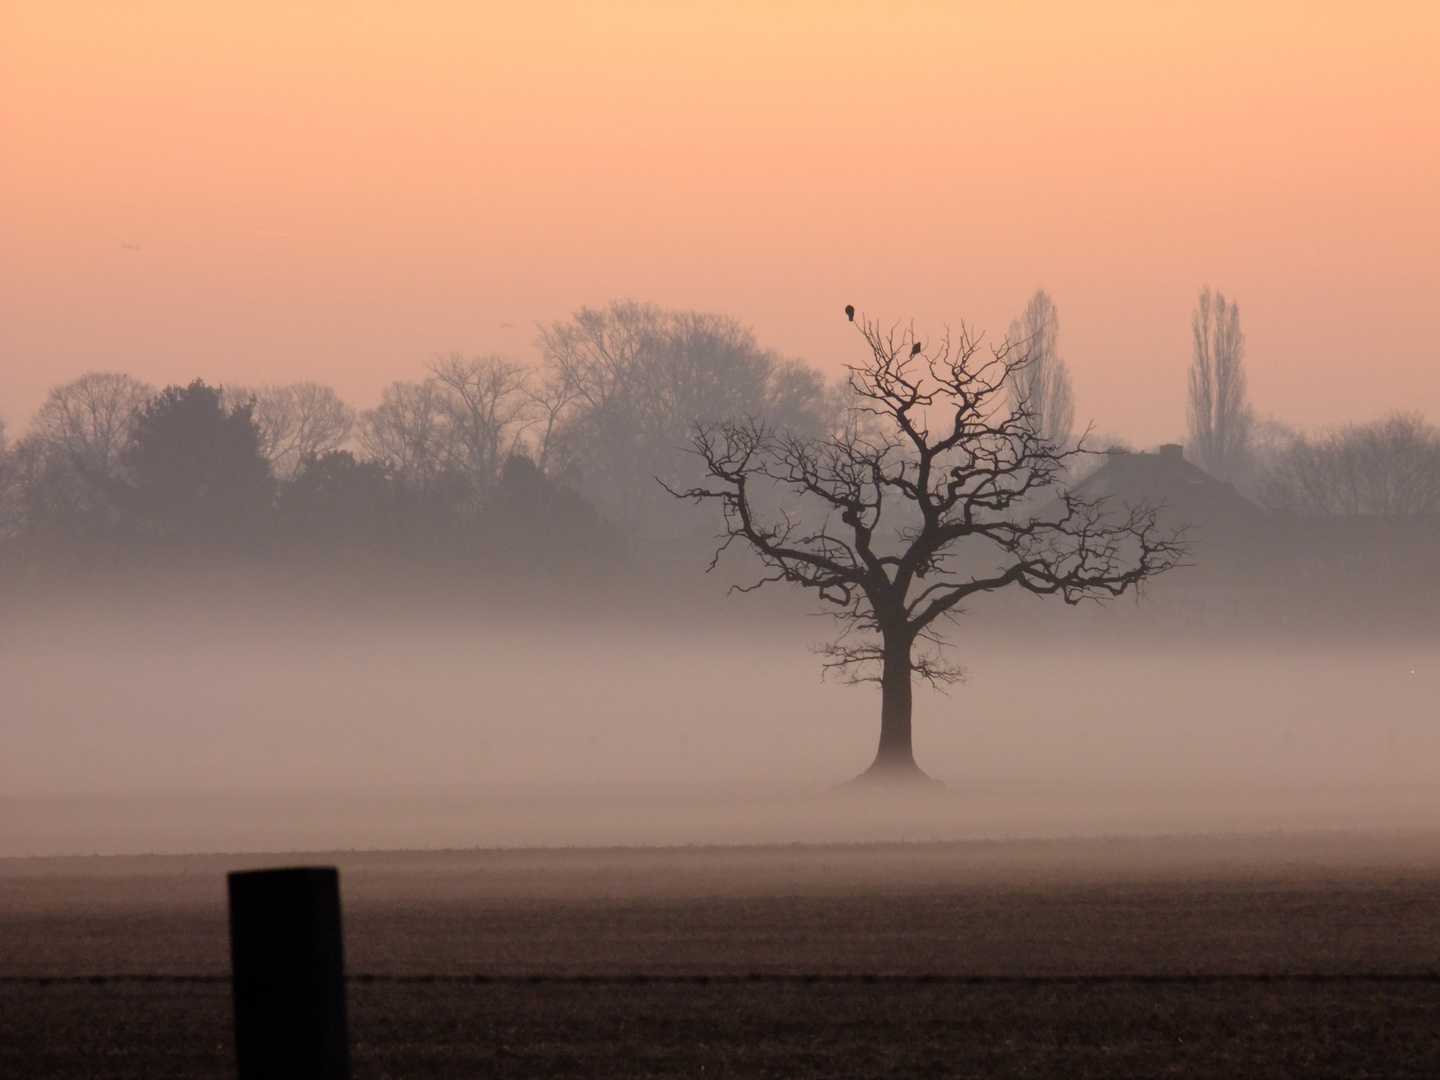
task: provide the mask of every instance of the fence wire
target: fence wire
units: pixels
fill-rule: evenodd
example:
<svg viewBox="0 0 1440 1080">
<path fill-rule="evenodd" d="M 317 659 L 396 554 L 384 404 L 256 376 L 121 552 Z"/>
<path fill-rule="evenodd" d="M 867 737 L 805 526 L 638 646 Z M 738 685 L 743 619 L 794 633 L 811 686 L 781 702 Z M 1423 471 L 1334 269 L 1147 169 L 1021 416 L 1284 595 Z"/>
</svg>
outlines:
<svg viewBox="0 0 1440 1080">
<path fill-rule="evenodd" d="M 1235 984 L 1417 984 L 1440 983 L 1440 970 L 1412 972 L 1295 972 L 1030 975 L 884 974 L 869 973 L 625 974 L 542 974 L 437 973 L 407 974 L 356 973 L 345 976 L 347 984 L 420 985 L 429 984 L 521 986 L 629 986 L 848 985 L 919 986 L 928 985 L 1033 987 L 1154 985 L 1203 986 Z M 52 986 L 131 984 L 230 984 L 230 974 L 163 974 L 120 973 L 79 975 L 0 975 L 0 986 Z"/>
</svg>

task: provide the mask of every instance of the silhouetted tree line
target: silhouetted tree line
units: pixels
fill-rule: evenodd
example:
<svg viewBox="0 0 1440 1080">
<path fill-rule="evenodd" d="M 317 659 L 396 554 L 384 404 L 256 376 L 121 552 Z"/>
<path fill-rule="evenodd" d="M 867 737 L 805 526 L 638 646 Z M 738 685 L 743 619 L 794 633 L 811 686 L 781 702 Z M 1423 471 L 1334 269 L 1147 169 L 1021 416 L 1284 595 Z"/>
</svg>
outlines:
<svg viewBox="0 0 1440 1080">
<path fill-rule="evenodd" d="M 482 488 L 458 469 L 444 470 L 417 486 L 388 460 L 362 456 L 347 448 L 306 449 L 283 477 L 266 451 L 281 445 L 256 419 L 256 401 L 197 381 L 151 394 L 126 376 L 91 376 L 55 389 L 34 430 L 4 453 L 6 545 L 12 558 L 42 561 L 70 558 L 163 560 L 202 556 L 261 558 L 305 557 L 372 566 L 389 562 L 483 569 L 586 567 L 619 558 L 620 542 L 581 495 L 545 477 L 518 449 L 499 465 L 494 482 Z M 134 399 L 127 421 L 113 431 L 92 421 L 113 414 L 116 400 Z M 106 408 L 75 408 L 81 393 Z M 47 428 L 44 418 L 66 418 Z"/>
<path fill-rule="evenodd" d="M 54 389 L 19 439 L 8 440 L 0 427 L 0 552 L 11 562 L 223 554 L 494 568 L 544 566 L 585 568 L 618 560 L 628 540 L 677 538 L 711 531 L 665 492 L 694 488 L 704 479 L 703 461 L 686 451 L 696 427 L 745 418 L 802 436 L 832 433 L 851 407 L 849 392 L 810 367 L 760 347 L 749 330 L 728 317 L 619 301 L 540 328 L 538 366 L 495 356 L 437 358 L 420 379 L 390 384 L 374 408 L 358 413 L 321 384 L 151 387 L 123 373 L 91 373 Z M 1247 397 L 1238 306 L 1205 289 L 1194 314 L 1187 453 L 1202 467 L 1270 508 L 1295 516 L 1430 518 L 1440 513 L 1440 429 L 1409 413 L 1311 436 L 1253 419 Z M 1025 360 L 1008 383 L 1010 396 L 1056 446 L 1072 446 L 1073 400 L 1067 368 L 1057 353 L 1059 314 L 1041 290 L 1011 328 L 1010 342 Z"/>
<path fill-rule="evenodd" d="M 675 487 L 695 482 L 701 465 L 685 451 L 693 424 L 751 415 L 799 430 L 824 430 L 843 407 L 843 395 L 812 368 L 761 349 L 748 329 L 722 316 L 617 303 L 541 328 L 542 364 L 533 368 L 499 356 L 436 359 L 422 379 L 389 385 L 376 408 L 357 414 L 327 387 L 313 383 L 248 387 L 191 382 L 158 390 L 122 373 L 92 373 L 54 389 L 23 436 L 11 444 L 0 428 L 0 543 L 11 561 L 120 558 L 176 559 L 194 556 L 295 557 L 501 571 L 523 567 L 591 569 L 620 561 L 628 536 L 666 536 L 694 531 L 695 519 L 678 511 L 656 479 Z"/>
</svg>

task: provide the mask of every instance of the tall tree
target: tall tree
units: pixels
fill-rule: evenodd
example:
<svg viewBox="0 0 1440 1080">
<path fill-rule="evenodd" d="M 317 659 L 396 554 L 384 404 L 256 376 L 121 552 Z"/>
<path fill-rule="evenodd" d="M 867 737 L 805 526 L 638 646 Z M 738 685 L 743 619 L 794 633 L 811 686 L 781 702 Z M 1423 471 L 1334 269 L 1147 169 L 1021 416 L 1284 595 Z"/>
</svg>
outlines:
<svg viewBox="0 0 1440 1080">
<path fill-rule="evenodd" d="M 1243 365 L 1245 340 L 1240 328 L 1238 306 L 1206 287 L 1201 292 L 1192 320 L 1193 356 L 1189 372 L 1188 420 L 1191 452 L 1197 463 L 1215 478 L 1233 482 L 1241 477 L 1247 465 L 1252 417 L 1247 397 L 1246 377 Z"/>
<path fill-rule="evenodd" d="M 1067 366 L 1058 354 L 1057 344 L 1059 328 L 1058 312 L 1044 289 L 1036 291 L 1019 320 L 1011 323 L 1009 339 L 1023 362 L 1012 369 L 1009 386 L 1013 401 L 1026 407 L 1041 438 L 1061 447 L 1069 445 L 1073 433 L 1074 413 L 1074 397 Z"/>
<path fill-rule="evenodd" d="M 118 488 L 121 500 L 134 515 L 161 536 L 186 546 L 229 547 L 253 537 L 266 526 L 274 487 L 269 464 L 261 452 L 261 434 L 252 417 L 250 403 L 226 408 L 221 392 L 197 379 L 187 386 L 168 386 L 136 412 L 130 442 L 121 458 L 125 483 Z"/>
<path fill-rule="evenodd" d="M 702 483 L 672 495 L 721 504 L 725 529 L 715 560 L 736 540 L 747 546 L 769 571 L 749 588 L 780 580 L 812 589 L 847 631 L 827 649 L 828 665 L 882 686 L 878 752 L 866 775 L 920 780 L 912 749 L 912 683 L 917 676 L 937 685 L 957 680 L 962 671 L 943 657 L 940 629 L 967 597 L 1012 586 L 1072 603 L 1122 594 L 1176 564 L 1184 551 L 1178 537 L 1157 527 L 1155 510 L 1145 505 L 1114 510 L 1059 489 L 1069 459 L 1081 450 L 1059 446 L 1038 433 L 1030 410 L 1007 391 L 1012 377 L 1024 368 L 1024 353 L 1005 342 L 985 357 L 969 331 L 931 343 L 860 320 L 867 358 L 848 370 L 856 408 L 849 421 L 826 434 L 795 433 L 747 419 L 699 425 L 692 444 L 708 475 Z M 1037 494 L 1057 490 L 1052 509 L 1040 510 Z"/>
</svg>

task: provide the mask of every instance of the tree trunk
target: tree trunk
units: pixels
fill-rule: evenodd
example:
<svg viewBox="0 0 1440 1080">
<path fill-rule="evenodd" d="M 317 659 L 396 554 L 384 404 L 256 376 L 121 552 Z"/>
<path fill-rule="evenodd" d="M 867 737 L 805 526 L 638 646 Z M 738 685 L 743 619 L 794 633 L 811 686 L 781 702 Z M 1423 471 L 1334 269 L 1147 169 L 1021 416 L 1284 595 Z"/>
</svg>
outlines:
<svg viewBox="0 0 1440 1080">
<path fill-rule="evenodd" d="M 860 779 L 866 782 L 877 780 L 930 781 L 915 763 L 912 746 L 912 685 L 911 638 L 907 633 L 884 634 L 882 678 L 881 730 L 876 758 Z"/>
</svg>

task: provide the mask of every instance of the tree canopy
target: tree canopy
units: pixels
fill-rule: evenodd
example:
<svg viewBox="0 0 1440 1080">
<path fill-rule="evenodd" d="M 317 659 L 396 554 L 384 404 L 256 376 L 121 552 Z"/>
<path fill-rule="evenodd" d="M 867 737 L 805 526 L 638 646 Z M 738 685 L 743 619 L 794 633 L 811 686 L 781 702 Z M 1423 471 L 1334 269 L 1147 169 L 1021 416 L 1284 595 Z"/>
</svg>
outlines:
<svg viewBox="0 0 1440 1080">
<path fill-rule="evenodd" d="M 249 402 L 226 407 L 220 392 L 197 379 L 186 387 L 170 386 L 136 410 L 128 444 L 120 458 L 125 476 L 113 489 L 134 513 L 163 536 L 176 541 L 214 544 L 238 541 L 253 534 L 265 518 L 273 492 L 273 480 Z"/>
</svg>

